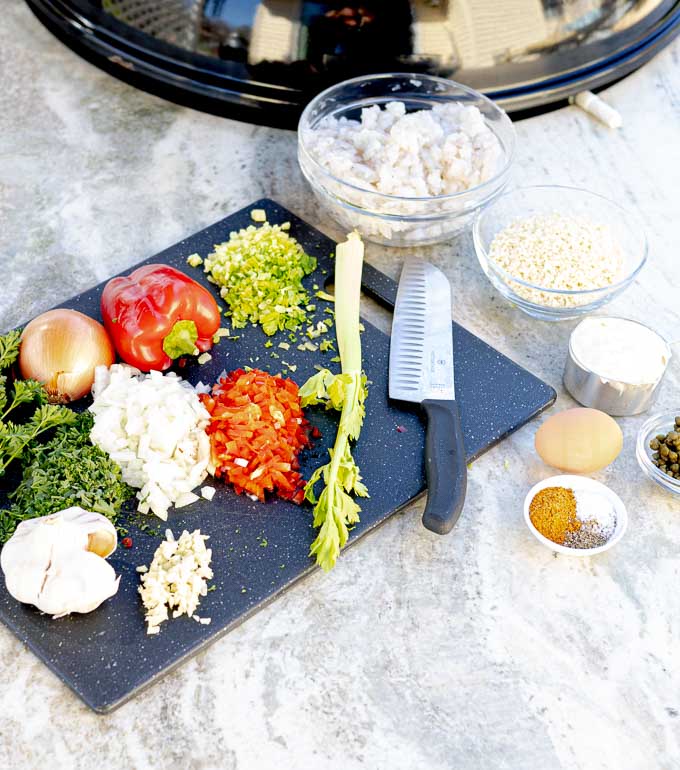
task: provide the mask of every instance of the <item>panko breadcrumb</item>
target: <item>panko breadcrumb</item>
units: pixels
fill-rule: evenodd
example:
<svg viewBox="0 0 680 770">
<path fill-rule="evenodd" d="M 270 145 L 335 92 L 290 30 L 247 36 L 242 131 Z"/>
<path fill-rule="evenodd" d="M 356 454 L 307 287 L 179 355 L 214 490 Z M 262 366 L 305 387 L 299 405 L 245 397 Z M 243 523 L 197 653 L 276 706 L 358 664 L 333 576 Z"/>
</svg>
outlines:
<svg viewBox="0 0 680 770">
<path fill-rule="evenodd" d="M 620 280 L 624 263 L 622 247 L 609 225 L 596 223 L 582 216 L 574 216 L 555 212 L 548 214 L 534 215 L 514 221 L 495 236 L 488 251 L 490 260 L 511 276 L 540 287 L 560 291 L 584 291 L 605 288 Z M 574 307 L 592 301 L 592 296 L 582 297 L 575 295 L 555 294 L 527 287 L 510 280 L 506 283 L 518 296 L 540 305 L 552 307 Z"/>
</svg>

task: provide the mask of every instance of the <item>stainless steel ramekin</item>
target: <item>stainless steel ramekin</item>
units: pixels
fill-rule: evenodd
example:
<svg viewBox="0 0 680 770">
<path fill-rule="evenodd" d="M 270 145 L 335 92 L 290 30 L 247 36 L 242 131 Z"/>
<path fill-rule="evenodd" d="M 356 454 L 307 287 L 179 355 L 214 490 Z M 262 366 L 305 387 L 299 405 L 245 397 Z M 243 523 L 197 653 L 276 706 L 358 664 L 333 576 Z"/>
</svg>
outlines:
<svg viewBox="0 0 680 770">
<path fill-rule="evenodd" d="M 571 333 L 563 378 L 564 386 L 574 399 L 584 406 L 597 409 L 614 416 L 629 416 L 645 412 L 652 404 L 666 368 L 655 382 L 642 384 L 636 384 L 610 380 L 587 368 L 578 359 L 573 351 L 572 338 L 578 326 Z M 657 331 L 637 321 L 633 321 L 659 336 Z M 672 354 L 669 346 L 666 366 Z M 629 321 L 633 319 L 622 319 Z"/>
</svg>

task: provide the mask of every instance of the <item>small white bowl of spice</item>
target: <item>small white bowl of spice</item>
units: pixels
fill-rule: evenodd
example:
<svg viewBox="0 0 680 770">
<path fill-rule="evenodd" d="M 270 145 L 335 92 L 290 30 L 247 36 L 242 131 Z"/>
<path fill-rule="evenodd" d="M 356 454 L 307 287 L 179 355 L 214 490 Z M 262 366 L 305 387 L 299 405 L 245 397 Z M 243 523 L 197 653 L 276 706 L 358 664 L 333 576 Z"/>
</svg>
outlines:
<svg viewBox="0 0 680 770">
<path fill-rule="evenodd" d="M 525 499 L 524 516 L 527 526 L 538 541 L 555 552 L 573 556 L 592 556 L 610 549 L 624 536 L 628 522 L 627 511 L 621 499 L 605 485 L 590 478 L 574 475 L 557 475 L 541 481 L 532 488 Z"/>
</svg>

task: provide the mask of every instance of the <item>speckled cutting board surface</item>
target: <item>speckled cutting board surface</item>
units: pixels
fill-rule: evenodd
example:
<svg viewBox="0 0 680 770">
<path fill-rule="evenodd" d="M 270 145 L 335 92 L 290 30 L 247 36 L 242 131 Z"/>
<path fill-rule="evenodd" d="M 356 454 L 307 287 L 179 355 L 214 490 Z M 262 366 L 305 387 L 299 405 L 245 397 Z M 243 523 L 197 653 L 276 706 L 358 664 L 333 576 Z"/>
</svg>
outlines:
<svg viewBox="0 0 680 770">
<path fill-rule="evenodd" d="M 167 523 L 151 521 L 158 534 L 143 533 L 135 525 L 138 514 L 128 514 L 132 549 L 119 547 L 109 560 L 121 579 L 118 594 L 93 612 L 54 620 L 29 606 L 18 604 L 0 585 L 0 619 L 93 710 L 107 713 L 258 610 L 315 568 L 307 553 L 314 537 L 310 508 L 278 500 L 256 503 L 215 481 L 218 492 L 210 503 L 204 500 L 170 515 Z M 371 383 L 364 427 L 354 453 L 371 496 L 362 503 L 361 522 L 352 530 L 349 545 L 356 541 L 419 496 L 425 489 L 423 460 L 424 428 L 416 408 L 387 400 L 389 338 L 366 321 L 362 340 L 365 371 Z M 550 405 L 556 396 L 553 389 L 454 323 L 454 347 L 456 390 L 461 410 L 468 460 L 476 457 Z M 177 537 L 185 529 L 197 529 L 210 536 L 215 588 L 201 602 L 199 615 L 212 618 L 209 626 L 184 617 L 164 623 L 159 635 L 147 637 L 142 606 L 137 593 L 137 565 L 148 564 L 167 525 Z M 251 224 L 250 210 L 264 207 L 271 223 L 291 222 L 291 233 L 318 262 L 320 267 L 305 281 L 309 287 L 332 279 L 334 243 L 271 200 L 261 200 L 171 247 L 146 261 L 172 264 L 213 289 L 201 270 L 187 266 L 186 257 L 195 252 L 204 257 L 233 231 Z M 278 341 L 288 341 L 287 333 L 274 336 L 274 348 L 264 349 L 265 336 L 259 328 L 249 327 L 231 333 L 240 335 L 238 341 L 222 340 L 213 350 L 213 360 L 202 366 L 187 366 L 181 374 L 193 382 L 213 383 L 223 371 L 251 365 L 278 373 L 284 360 L 298 368 L 291 375 L 300 384 L 315 371 L 315 364 L 338 367 L 329 360 L 335 353 L 299 351 L 294 343 L 285 351 L 277 348 Z M 324 461 L 335 435 L 337 416 L 309 408 L 307 417 L 323 433 L 313 449 L 304 455 L 302 469 L 305 476 Z M 366 264 L 363 281 L 365 293 L 389 307 L 396 297 L 396 282 Z M 62 304 L 98 318 L 102 284 Z M 317 301 L 316 317 L 323 318 L 326 303 Z M 4 499 L 12 479 L 5 479 L 1 494 Z M 344 569 L 341 556 L 336 569 Z"/>
</svg>

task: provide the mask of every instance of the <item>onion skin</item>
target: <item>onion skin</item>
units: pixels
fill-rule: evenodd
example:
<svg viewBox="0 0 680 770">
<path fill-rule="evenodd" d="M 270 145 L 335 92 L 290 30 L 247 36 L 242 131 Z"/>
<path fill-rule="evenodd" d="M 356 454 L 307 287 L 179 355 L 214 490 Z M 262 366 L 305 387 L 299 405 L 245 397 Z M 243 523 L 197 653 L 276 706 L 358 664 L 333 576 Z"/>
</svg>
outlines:
<svg viewBox="0 0 680 770">
<path fill-rule="evenodd" d="M 115 349 L 103 325 L 78 311 L 67 309 L 55 309 L 42 314 L 31 321 L 23 330 L 19 358 L 19 369 L 23 378 L 37 380 L 43 384 L 50 402 L 63 404 L 78 400 L 88 394 L 93 383 L 95 367 L 101 365 L 109 366 L 115 362 Z"/>
</svg>

